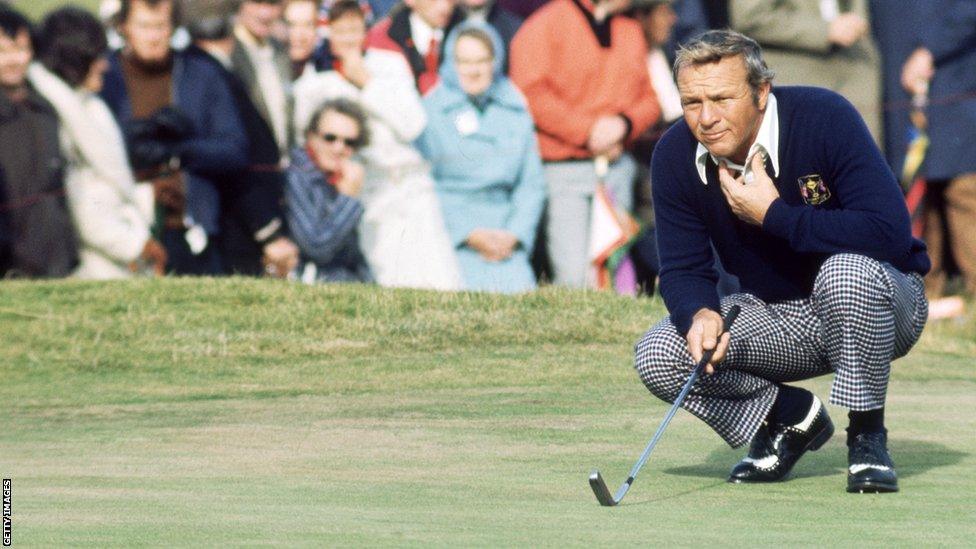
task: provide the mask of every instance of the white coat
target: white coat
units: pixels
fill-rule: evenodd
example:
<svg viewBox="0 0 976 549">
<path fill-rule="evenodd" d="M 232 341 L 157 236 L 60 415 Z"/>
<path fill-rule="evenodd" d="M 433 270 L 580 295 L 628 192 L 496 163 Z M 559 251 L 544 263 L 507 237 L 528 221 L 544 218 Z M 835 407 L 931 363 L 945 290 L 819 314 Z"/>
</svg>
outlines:
<svg viewBox="0 0 976 549">
<path fill-rule="evenodd" d="M 150 234 L 153 207 L 151 186 L 137 186 L 128 161 L 122 134 L 112 114 L 100 97 L 84 90 L 71 88 L 62 80 L 39 64 L 34 62 L 29 69 L 28 76 L 35 89 L 51 103 L 59 117 L 62 148 L 68 163 L 65 184 L 69 208 L 80 240 L 79 265 L 74 276 L 86 279 L 115 279 L 133 276 L 127 265 L 139 257 Z"/>
</svg>

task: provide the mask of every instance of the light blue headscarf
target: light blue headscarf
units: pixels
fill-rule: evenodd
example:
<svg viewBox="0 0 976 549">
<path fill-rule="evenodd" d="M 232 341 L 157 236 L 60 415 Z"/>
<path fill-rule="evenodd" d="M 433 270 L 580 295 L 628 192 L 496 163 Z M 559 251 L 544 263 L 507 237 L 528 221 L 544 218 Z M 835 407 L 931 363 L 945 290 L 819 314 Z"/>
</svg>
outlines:
<svg viewBox="0 0 976 549">
<path fill-rule="evenodd" d="M 496 102 L 504 106 L 517 109 L 527 109 L 527 104 L 522 95 L 515 87 L 504 73 L 504 67 L 506 54 L 504 42 L 495 30 L 489 24 L 479 21 L 465 21 L 454 28 L 448 37 L 445 45 L 444 54 L 445 59 L 439 70 L 440 78 L 440 85 L 446 87 L 453 97 L 464 98 L 482 107 L 489 102 Z M 458 36 L 463 30 L 475 28 L 486 33 L 492 41 L 494 53 L 492 84 L 484 93 L 477 97 L 469 98 L 461 87 L 455 61 L 455 47 Z"/>
</svg>

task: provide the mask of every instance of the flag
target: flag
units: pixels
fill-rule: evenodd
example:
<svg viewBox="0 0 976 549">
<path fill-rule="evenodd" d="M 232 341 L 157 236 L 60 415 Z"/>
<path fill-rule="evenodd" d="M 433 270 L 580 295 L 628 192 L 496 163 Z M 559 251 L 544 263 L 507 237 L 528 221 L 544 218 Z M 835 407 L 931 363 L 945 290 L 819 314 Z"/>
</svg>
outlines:
<svg viewBox="0 0 976 549">
<path fill-rule="evenodd" d="M 614 198 L 604 182 L 609 163 L 605 155 L 595 158 L 595 167 L 598 181 L 591 205 L 588 257 L 590 264 L 588 280 L 590 286 L 599 290 L 613 289 L 619 293 L 629 295 L 636 295 L 637 288 L 636 271 L 628 253 L 639 232 L 639 225 L 629 213 L 616 207 Z"/>
</svg>

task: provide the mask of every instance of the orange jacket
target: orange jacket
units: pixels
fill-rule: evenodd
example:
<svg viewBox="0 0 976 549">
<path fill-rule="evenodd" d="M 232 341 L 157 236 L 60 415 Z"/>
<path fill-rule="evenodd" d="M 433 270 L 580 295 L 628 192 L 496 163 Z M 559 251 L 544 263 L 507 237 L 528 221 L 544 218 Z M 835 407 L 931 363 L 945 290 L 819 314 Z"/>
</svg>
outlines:
<svg viewBox="0 0 976 549">
<path fill-rule="evenodd" d="M 651 84 L 646 63 L 647 48 L 640 25 L 634 20 L 618 15 L 610 19 L 609 47 L 602 47 L 594 29 L 582 8 L 592 13 L 592 3 L 588 0 L 552 0 L 528 19 L 517 33 L 511 45 L 511 77 L 527 98 L 536 126 L 542 158 L 547 161 L 593 157 L 586 146 L 592 126 L 599 116 L 622 114 L 632 123 L 628 140 L 636 138 L 660 117 L 660 109 Z"/>
</svg>

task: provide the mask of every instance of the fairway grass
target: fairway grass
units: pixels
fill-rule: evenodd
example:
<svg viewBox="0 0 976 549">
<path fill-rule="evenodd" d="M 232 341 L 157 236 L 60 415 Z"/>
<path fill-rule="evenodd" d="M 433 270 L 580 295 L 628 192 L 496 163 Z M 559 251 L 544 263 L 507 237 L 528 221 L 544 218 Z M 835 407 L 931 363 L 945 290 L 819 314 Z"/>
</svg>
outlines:
<svg viewBox="0 0 976 549">
<path fill-rule="evenodd" d="M 803 458 L 788 482 L 757 486 L 727 485 L 725 476 L 744 450 L 731 450 L 699 421 L 680 411 L 620 507 L 600 508 L 586 483 L 591 469 L 600 468 L 612 491 L 621 483 L 668 408 L 645 391 L 632 367 L 632 343 L 665 313 L 659 301 L 553 289 L 518 297 L 380 290 L 366 287 L 310 287 L 264 280 L 163 280 L 109 283 L 0 283 L 0 475 L 13 480 L 13 547 L 105 546 L 693 546 L 972 546 L 976 534 L 976 320 L 929 326 L 916 350 L 894 364 L 887 411 L 891 450 L 901 478 L 901 493 L 886 495 L 845 494 L 844 410 L 830 407 L 839 433 L 819 451 Z M 826 398 L 829 377 L 803 384 Z"/>
</svg>

